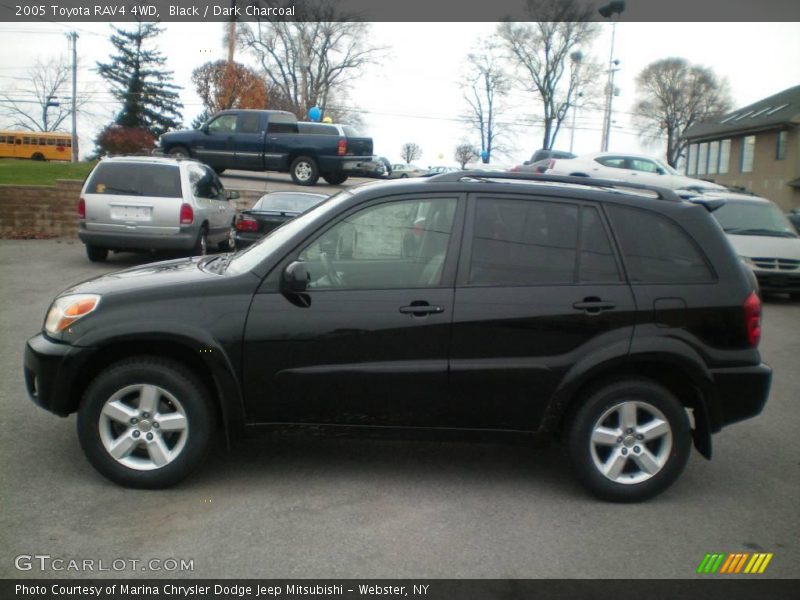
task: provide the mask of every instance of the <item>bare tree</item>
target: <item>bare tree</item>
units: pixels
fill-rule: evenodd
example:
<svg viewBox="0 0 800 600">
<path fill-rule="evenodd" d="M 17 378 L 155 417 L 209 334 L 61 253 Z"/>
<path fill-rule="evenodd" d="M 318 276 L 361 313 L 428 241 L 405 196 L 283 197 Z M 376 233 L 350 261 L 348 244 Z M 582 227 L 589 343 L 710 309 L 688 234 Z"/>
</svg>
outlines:
<svg viewBox="0 0 800 600">
<path fill-rule="evenodd" d="M 455 147 L 454 160 L 460 164 L 461 169 L 464 169 L 466 164 L 475 158 L 477 158 L 479 155 L 475 148 L 470 143 L 462 143 Z"/>
<path fill-rule="evenodd" d="M 680 157 L 688 143 L 683 137 L 686 130 L 696 123 L 713 118 L 730 110 L 731 104 L 730 94 L 727 82 L 717 77 L 711 69 L 702 66 L 690 65 L 686 59 L 673 57 L 655 61 L 643 69 L 636 78 L 637 92 L 634 121 L 638 126 L 641 137 L 652 140 L 665 135 L 667 139 L 667 161 L 671 167 L 676 167 Z"/>
<path fill-rule="evenodd" d="M 422 154 L 422 149 L 418 144 L 409 142 L 402 145 L 401 150 L 401 157 L 408 165 L 412 161 L 421 158 Z"/>
<path fill-rule="evenodd" d="M 294 112 L 303 117 L 310 107 L 318 106 L 324 114 L 336 119 L 335 111 L 329 110 L 329 104 L 334 94 L 344 97 L 351 82 L 361 75 L 365 67 L 377 60 L 384 49 L 369 44 L 370 25 L 355 19 L 355 15 L 344 13 L 332 3 L 321 0 L 299 0 L 293 3 L 299 13 L 309 20 L 304 22 L 279 20 L 242 24 L 239 33 L 239 42 L 254 55 L 260 64 L 271 92 L 269 102 L 275 101 L 295 107 Z M 273 0 L 257 0 L 258 4 L 274 6 L 278 3 Z M 281 98 L 275 98 L 275 90 Z"/>
<path fill-rule="evenodd" d="M 510 89 L 511 85 L 510 79 L 501 66 L 497 44 L 493 39 L 480 42 L 478 49 L 467 56 L 467 73 L 461 83 L 464 98 L 469 106 L 469 121 L 472 128 L 478 131 L 480 138 L 480 155 L 487 164 L 490 160 L 492 153 L 503 134 L 497 120 L 497 115 L 502 109 L 500 102 Z"/>
<path fill-rule="evenodd" d="M 574 68 L 569 56 L 579 49 L 587 47 L 599 33 L 598 24 L 587 21 L 593 17 L 593 6 L 574 0 L 527 0 L 527 10 L 532 22 L 528 23 L 503 22 L 498 28 L 498 34 L 510 55 L 512 62 L 521 74 L 520 79 L 528 90 L 538 94 L 542 103 L 543 115 L 542 121 L 544 130 L 542 148 L 551 150 L 563 122 L 566 118 L 570 109 L 575 103 L 578 89 L 586 87 L 597 70 L 584 63 L 581 68 Z"/>
<path fill-rule="evenodd" d="M 46 61 L 37 58 L 27 77 L 25 84 L 0 94 L 6 115 L 13 119 L 13 126 L 32 131 L 48 132 L 57 130 L 70 115 L 71 107 L 71 69 L 63 55 Z M 86 95 L 78 94 L 77 108 L 85 105 L 87 101 Z"/>
</svg>

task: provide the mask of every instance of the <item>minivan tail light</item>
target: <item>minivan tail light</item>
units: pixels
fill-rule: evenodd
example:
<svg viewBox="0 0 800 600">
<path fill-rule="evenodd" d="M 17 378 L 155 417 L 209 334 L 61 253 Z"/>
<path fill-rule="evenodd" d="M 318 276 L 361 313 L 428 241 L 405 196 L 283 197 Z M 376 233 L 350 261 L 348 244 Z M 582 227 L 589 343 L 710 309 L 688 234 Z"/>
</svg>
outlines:
<svg viewBox="0 0 800 600">
<path fill-rule="evenodd" d="M 337 154 L 340 156 L 344 156 L 346 154 L 347 150 L 347 144 L 346 139 L 342 138 L 340 138 L 338 142 Z"/>
<path fill-rule="evenodd" d="M 243 217 L 236 222 L 236 230 L 244 232 L 258 232 L 258 222 L 252 218 Z"/>
<path fill-rule="evenodd" d="M 749 345 L 752 347 L 757 347 L 760 341 L 761 333 L 761 326 L 762 304 L 760 299 L 756 292 L 752 292 L 745 301 L 744 306 L 745 324 Z"/>
<path fill-rule="evenodd" d="M 85 199 L 82 197 L 80 197 L 77 208 L 78 215 L 80 219 L 85 219 L 86 217 L 86 210 Z"/>
<path fill-rule="evenodd" d="M 194 217 L 192 206 L 187 203 L 182 203 L 180 210 L 180 224 L 184 225 L 193 223 Z"/>
</svg>

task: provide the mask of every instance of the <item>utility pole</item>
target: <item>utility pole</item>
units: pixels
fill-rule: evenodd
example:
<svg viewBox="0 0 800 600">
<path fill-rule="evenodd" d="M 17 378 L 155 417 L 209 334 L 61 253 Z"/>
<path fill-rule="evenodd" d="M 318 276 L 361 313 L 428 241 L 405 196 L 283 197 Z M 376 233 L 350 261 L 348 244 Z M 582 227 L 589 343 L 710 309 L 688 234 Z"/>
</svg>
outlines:
<svg viewBox="0 0 800 600">
<path fill-rule="evenodd" d="M 572 63 L 572 67 L 573 71 L 571 75 L 574 82 L 574 99 L 572 102 L 572 118 L 570 138 L 570 146 L 569 151 L 573 153 L 576 124 L 577 103 L 582 94 L 579 90 L 579 84 L 580 78 L 579 71 L 583 57 L 583 53 L 579 50 L 575 50 L 570 56 Z"/>
<path fill-rule="evenodd" d="M 78 35 L 74 30 L 67 35 L 72 43 L 72 91 L 71 114 L 72 127 L 71 128 L 71 163 L 78 162 L 77 116 L 77 41 Z"/>
<path fill-rule="evenodd" d="M 612 21 L 612 30 L 611 45 L 606 93 L 606 104 L 604 114 L 603 132 L 601 146 L 602 151 L 608 151 L 612 118 L 612 107 L 613 97 L 615 93 L 614 86 L 614 82 L 616 67 L 620 61 L 614 59 L 614 50 L 615 36 L 617 21 Z M 597 9 L 601 16 L 607 19 L 613 19 L 614 15 L 620 16 L 625 9 L 625 4 L 624 0 L 613 0 L 608 4 Z"/>
</svg>

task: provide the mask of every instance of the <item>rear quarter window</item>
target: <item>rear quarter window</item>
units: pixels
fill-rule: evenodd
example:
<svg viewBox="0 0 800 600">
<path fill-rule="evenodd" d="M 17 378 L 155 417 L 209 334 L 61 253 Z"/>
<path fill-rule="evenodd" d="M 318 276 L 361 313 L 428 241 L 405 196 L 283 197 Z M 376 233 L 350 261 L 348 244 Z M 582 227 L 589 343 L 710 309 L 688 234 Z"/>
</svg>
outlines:
<svg viewBox="0 0 800 600">
<path fill-rule="evenodd" d="M 705 283 L 715 281 L 715 277 L 706 258 L 696 243 L 684 230 L 671 220 L 652 211 L 609 205 L 607 209 L 617 238 L 620 244 L 630 283 Z"/>
<path fill-rule="evenodd" d="M 91 174 L 86 187 L 86 194 L 119 195 L 127 195 L 170 198 L 182 198 L 180 175 L 178 165 L 144 164 L 117 162 L 100 162 Z"/>
</svg>

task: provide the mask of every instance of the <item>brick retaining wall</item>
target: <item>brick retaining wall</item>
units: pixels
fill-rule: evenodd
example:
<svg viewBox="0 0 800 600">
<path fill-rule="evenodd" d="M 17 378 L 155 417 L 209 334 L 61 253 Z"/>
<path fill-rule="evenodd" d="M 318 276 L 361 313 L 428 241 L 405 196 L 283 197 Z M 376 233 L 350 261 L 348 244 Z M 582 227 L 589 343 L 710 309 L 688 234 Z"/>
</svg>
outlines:
<svg viewBox="0 0 800 600">
<path fill-rule="evenodd" d="M 64 237 L 77 237 L 78 226 L 77 221 L 77 206 L 82 182 L 74 180 L 58 180 L 55 186 L 19 185 L 0 185 L 0 235 L 25 231 Z M 242 190 L 240 199 L 235 201 L 237 210 L 242 210 L 251 207 L 263 193 L 258 191 Z"/>
</svg>

